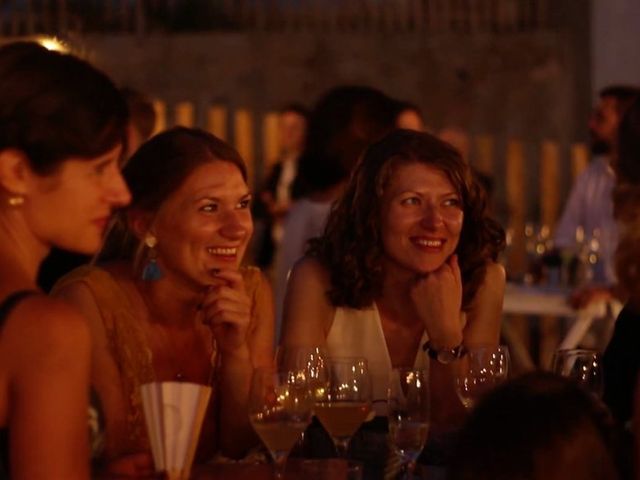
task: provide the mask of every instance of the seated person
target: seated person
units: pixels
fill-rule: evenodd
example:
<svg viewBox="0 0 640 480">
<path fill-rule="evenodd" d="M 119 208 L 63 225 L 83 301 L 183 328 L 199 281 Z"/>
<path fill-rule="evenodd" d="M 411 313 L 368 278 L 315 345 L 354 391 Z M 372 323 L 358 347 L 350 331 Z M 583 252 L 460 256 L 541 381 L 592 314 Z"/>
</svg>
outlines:
<svg viewBox="0 0 640 480">
<path fill-rule="evenodd" d="M 480 401 L 468 418 L 458 437 L 453 460 L 449 470 L 448 480 L 563 480 L 569 478 L 579 480 L 614 480 L 619 477 L 614 458 L 616 441 L 611 415 L 596 399 L 569 380 L 550 373 L 533 372 L 499 386 Z"/>
<path fill-rule="evenodd" d="M 386 392 L 388 375 L 393 367 L 425 365 L 425 349 L 431 357 L 432 417 L 434 430 L 448 430 L 463 418 L 463 408 L 455 393 L 451 360 L 464 352 L 464 346 L 498 344 L 506 272 L 494 260 L 504 245 L 504 233 L 501 227 L 486 215 L 486 206 L 482 191 L 474 181 L 469 167 L 451 146 L 429 134 L 406 130 L 396 130 L 370 146 L 356 166 L 344 193 L 330 214 L 324 234 L 312 242 L 305 257 L 294 266 L 285 299 L 283 345 L 326 345 L 331 356 L 360 356 L 368 358 L 376 415 L 386 415 Z"/>
<path fill-rule="evenodd" d="M 127 117 L 126 104 L 110 79 L 87 63 L 73 56 L 50 51 L 35 43 L 11 43 L 0 48 L 0 256 L 0 416 L 0 477 L 35 480 L 46 479 L 89 480 L 90 460 L 87 421 L 91 343 L 86 319 L 74 308 L 42 294 L 35 283 L 39 265 L 53 246 L 84 254 L 93 254 L 99 249 L 111 211 L 127 204 L 131 197 L 117 167 L 123 150 Z"/>
<path fill-rule="evenodd" d="M 149 442 L 145 428 L 139 385 L 154 381 L 184 381 L 215 385 L 211 403 L 203 425 L 197 462 L 210 457 L 218 450 L 228 456 L 241 456 L 256 440 L 248 422 L 247 401 L 253 367 L 272 363 L 273 319 L 271 290 L 257 268 L 239 267 L 253 230 L 250 208 L 251 195 L 247 186 L 245 165 L 236 150 L 212 135 L 198 129 L 176 128 L 156 136 L 141 146 L 124 168 L 123 174 L 131 188 L 132 198 L 131 207 L 121 213 L 107 239 L 100 267 L 82 267 L 62 279 L 53 292 L 75 304 L 90 320 L 93 345 L 92 383 L 100 397 L 105 413 L 105 460 L 137 452 L 149 452 Z"/>
</svg>

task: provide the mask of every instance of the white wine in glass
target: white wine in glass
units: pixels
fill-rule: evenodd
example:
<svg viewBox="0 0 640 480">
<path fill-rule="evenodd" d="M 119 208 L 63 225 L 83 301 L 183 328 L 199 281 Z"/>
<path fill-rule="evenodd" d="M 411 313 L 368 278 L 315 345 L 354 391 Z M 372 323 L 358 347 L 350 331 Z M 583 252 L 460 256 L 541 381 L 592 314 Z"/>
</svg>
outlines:
<svg viewBox="0 0 640 480">
<path fill-rule="evenodd" d="M 358 357 L 334 357 L 329 359 L 329 386 L 323 397 L 315 402 L 314 413 L 322 425 L 332 438 L 340 457 L 346 457 L 349 441 L 353 435 L 367 418 L 371 410 L 371 384 L 369 376 L 367 359 Z"/>
<path fill-rule="evenodd" d="M 303 374 L 292 372 L 275 372 L 270 369 L 256 369 L 253 373 L 249 404 L 249 419 L 254 429 L 269 451 L 275 464 L 276 478 L 283 478 L 287 457 L 292 447 L 298 440 L 310 422 L 313 404 L 313 394 Z"/>
<path fill-rule="evenodd" d="M 466 355 L 457 362 L 456 389 L 458 395 L 465 408 L 470 409 L 477 403 L 478 399 L 508 378 L 509 366 L 510 362 L 508 348 L 502 344 L 498 346 L 485 346 L 469 348 Z"/>
<path fill-rule="evenodd" d="M 400 368 L 392 370 L 389 381 L 388 394 L 388 408 L 389 436 L 392 444 L 402 457 L 406 478 L 411 479 L 415 468 L 415 463 L 423 448 L 427 438 L 430 422 L 429 378 L 427 369 Z"/>
</svg>

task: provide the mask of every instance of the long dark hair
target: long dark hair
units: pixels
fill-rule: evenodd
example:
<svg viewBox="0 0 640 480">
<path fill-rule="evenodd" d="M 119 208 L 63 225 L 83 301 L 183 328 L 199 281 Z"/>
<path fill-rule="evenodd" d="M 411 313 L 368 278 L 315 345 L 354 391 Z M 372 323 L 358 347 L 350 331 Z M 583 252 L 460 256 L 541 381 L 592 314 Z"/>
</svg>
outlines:
<svg viewBox="0 0 640 480">
<path fill-rule="evenodd" d="M 0 47 L 0 150 L 11 148 L 17 149 L 25 153 L 33 170 L 38 173 L 44 175 L 54 172 L 63 160 L 69 157 L 80 158 L 93 158 L 107 152 L 119 144 L 125 144 L 128 113 L 126 103 L 116 87 L 107 76 L 83 60 L 71 55 L 50 51 L 35 43 L 19 42 Z"/>
<path fill-rule="evenodd" d="M 329 297 L 333 305 L 360 308 L 370 305 L 381 293 L 384 272 L 382 267 L 383 251 L 380 226 L 383 194 L 395 170 L 401 165 L 417 162 L 436 167 L 445 173 L 460 196 L 464 215 L 462 231 L 457 249 L 463 282 L 463 310 L 468 308 L 483 278 L 487 261 L 496 259 L 498 254 L 505 246 L 504 232 L 498 223 L 488 217 L 484 192 L 475 180 L 469 167 L 453 147 L 430 134 L 406 130 L 396 130 L 368 148 L 363 157 L 356 166 L 344 194 L 331 212 L 323 236 L 311 241 L 307 254 L 318 259 L 330 271 L 331 285 Z"/>
</svg>

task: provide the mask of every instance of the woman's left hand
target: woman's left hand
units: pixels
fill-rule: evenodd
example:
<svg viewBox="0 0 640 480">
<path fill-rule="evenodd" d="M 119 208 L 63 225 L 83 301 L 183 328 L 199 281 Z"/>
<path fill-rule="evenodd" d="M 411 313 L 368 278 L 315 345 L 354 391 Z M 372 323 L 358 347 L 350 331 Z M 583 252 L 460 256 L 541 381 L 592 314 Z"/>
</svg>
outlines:
<svg viewBox="0 0 640 480">
<path fill-rule="evenodd" d="M 430 339 L 435 344 L 440 344 L 446 346 L 453 346 L 458 344 L 462 341 L 461 326 L 459 321 L 462 301 L 462 280 L 457 255 L 453 254 L 439 269 L 418 278 L 411 289 L 410 294 L 412 300 L 420 317 L 423 321 Z"/>
<path fill-rule="evenodd" d="M 215 277 L 218 281 L 210 287 L 203 301 L 204 320 L 211 328 L 218 347 L 222 353 L 234 353 L 247 347 L 247 331 L 249 326 L 251 313 L 251 301 L 245 290 L 244 281 L 240 271 L 224 269 L 216 273 Z"/>
</svg>

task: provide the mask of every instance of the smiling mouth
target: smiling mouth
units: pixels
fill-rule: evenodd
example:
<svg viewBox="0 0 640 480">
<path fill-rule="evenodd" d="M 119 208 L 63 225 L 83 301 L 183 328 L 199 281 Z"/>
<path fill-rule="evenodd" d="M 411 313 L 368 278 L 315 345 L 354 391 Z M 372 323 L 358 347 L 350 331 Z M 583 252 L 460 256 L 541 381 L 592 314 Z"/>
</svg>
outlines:
<svg viewBox="0 0 640 480">
<path fill-rule="evenodd" d="M 434 248 L 440 248 L 444 245 L 445 241 L 441 239 L 432 239 L 416 238 L 412 240 L 414 244 L 415 244 L 421 247 Z"/>
<path fill-rule="evenodd" d="M 238 247 L 208 247 L 207 252 L 212 255 L 221 256 L 236 256 L 238 251 Z"/>
</svg>

